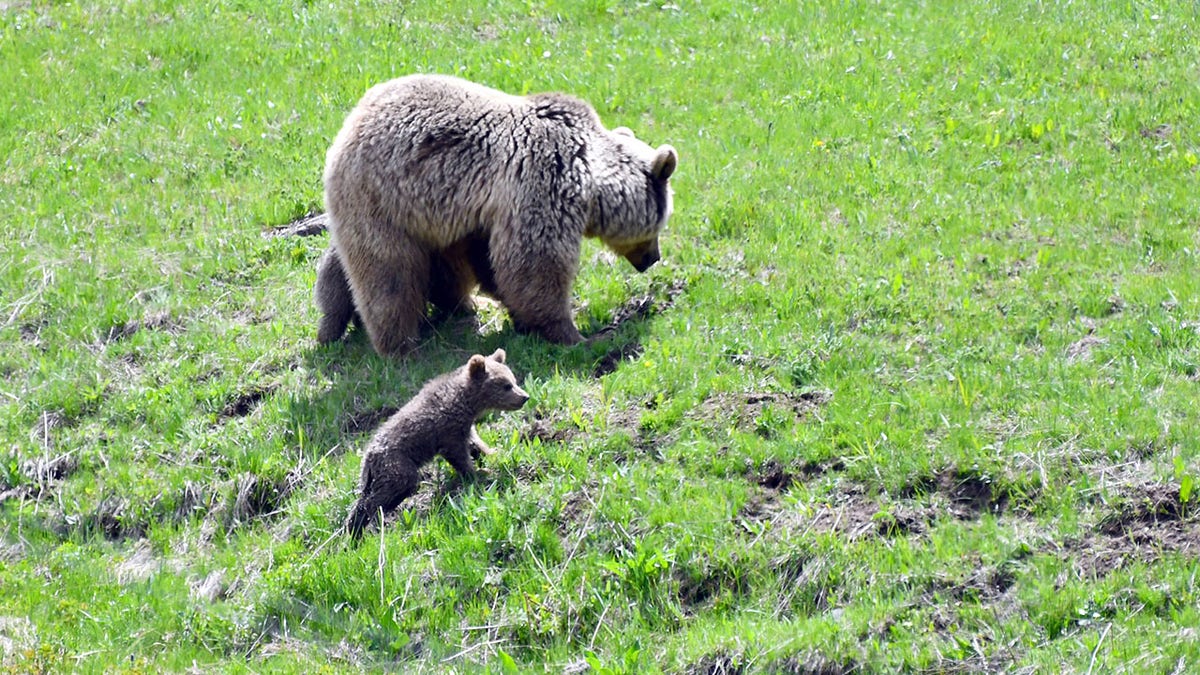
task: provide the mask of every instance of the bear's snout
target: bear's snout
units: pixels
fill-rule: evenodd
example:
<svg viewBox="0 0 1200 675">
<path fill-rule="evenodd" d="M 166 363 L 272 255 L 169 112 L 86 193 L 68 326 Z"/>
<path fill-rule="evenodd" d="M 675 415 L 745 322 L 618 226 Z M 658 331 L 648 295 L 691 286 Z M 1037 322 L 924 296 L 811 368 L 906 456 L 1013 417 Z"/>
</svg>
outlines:
<svg viewBox="0 0 1200 675">
<path fill-rule="evenodd" d="M 660 260 L 659 246 L 657 238 L 651 240 L 623 251 L 619 251 L 625 258 L 639 273 L 644 272 Z"/>
<path fill-rule="evenodd" d="M 642 255 L 638 262 L 634 262 L 634 267 L 639 273 L 644 272 L 660 260 L 660 254 L 656 251 L 648 251 Z"/>
<path fill-rule="evenodd" d="M 507 403 L 509 404 L 508 410 L 516 410 L 521 408 L 530 398 L 529 394 L 520 387 L 514 384 L 509 394 Z"/>
</svg>

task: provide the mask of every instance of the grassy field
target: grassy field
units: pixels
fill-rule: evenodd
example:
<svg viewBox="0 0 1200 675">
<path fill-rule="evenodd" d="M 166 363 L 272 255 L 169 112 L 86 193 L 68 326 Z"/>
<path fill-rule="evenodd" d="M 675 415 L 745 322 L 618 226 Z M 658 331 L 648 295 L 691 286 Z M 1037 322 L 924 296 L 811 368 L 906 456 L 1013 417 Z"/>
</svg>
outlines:
<svg viewBox="0 0 1200 675">
<path fill-rule="evenodd" d="M 18 2 L 0 2 L 0 632 L 0 672 L 518 671 L 675 672 L 1191 672 L 1200 665 L 1200 69 L 1197 5 L 1177 2 L 623 2 L 615 0 L 466 2 Z M 663 261 L 642 276 L 589 241 L 574 298 L 584 335 L 613 326 L 611 340 L 568 349 L 514 334 L 503 311 L 440 326 L 408 360 L 379 359 L 361 332 L 327 349 L 315 345 L 314 264 L 327 239 L 277 229 L 321 208 L 323 155 L 346 113 L 369 85 L 413 71 L 456 74 L 516 93 L 559 89 L 592 101 L 606 123 L 679 148 L 674 217 L 663 239 Z M 353 499 L 361 449 L 375 425 L 430 377 L 501 346 L 534 399 L 520 412 L 491 416 L 479 429 L 497 450 L 480 481 L 464 486 L 443 463 L 432 465 L 420 493 L 356 546 L 335 532 Z"/>
</svg>

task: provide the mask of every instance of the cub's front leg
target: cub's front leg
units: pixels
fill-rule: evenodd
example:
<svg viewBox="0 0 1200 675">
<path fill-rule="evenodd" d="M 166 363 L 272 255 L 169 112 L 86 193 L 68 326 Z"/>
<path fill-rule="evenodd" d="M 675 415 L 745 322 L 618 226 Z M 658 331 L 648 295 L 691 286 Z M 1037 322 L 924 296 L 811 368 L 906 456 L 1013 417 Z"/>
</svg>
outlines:
<svg viewBox="0 0 1200 675">
<path fill-rule="evenodd" d="M 472 459 L 478 463 L 483 455 L 490 455 L 496 452 L 486 444 L 479 436 L 474 426 L 472 426 L 469 435 L 467 443 Z"/>
<path fill-rule="evenodd" d="M 454 469 L 464 481 L 470 481 L 475 479 L 477 473 L 474 463 L 472 459 L 473 449 L 468 441 L 467 443 L 455 444 L 454 447 L 447 447 L 443 449 L 441 454 Z"/>
</svg>

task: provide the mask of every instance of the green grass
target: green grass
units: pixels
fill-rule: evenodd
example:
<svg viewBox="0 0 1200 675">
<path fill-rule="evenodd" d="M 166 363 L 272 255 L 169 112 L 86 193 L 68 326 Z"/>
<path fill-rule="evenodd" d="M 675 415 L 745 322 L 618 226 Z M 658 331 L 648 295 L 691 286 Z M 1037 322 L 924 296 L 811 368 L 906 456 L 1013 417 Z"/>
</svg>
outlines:
<svg viewBox="0 0 1200 675">
<path fill-rule="evenodd" d="M 0 3 L 0 508 L 0 662 L 4 671 L 232 671 L 453 670 L 750 671 L 864 670 L 1178 672 L 1199 668 L 1200 492 L 1200 86 L 1197 8 L 1187 3 L 707 3 L 564 2 L 264 3 Z M 622 323 L 609 343 L 566 349 L 513 333 L 503 312 L 486 311 L 481 334 L 450 323 L 402 362 L 377 358 L 361 334 L 326 349 L 315 345 L 314 265 L 327 237 L 265 237 L 269 229 L 321 208 L 323 154 L 346 113 L 369 85 L 410 72 L 449 72 L 517 93 L 561 89 L 592 101 L 606 123 L 679 148 L 675 215 L 663 240 L 664 261 L 642 276 L 587 244 L 575 302 L 585 334 L 649 295 L 650 315 Z M 350 504 L 373 412 L 403 403 L 428 378 L 502 345 L 533 399 L 524 411 L 490 417 L 480 431 L 497 450 L 479 483 L 463 486 L 439 463 L 418 495 L 358 546 L 332 534 Z"/>
</svg>

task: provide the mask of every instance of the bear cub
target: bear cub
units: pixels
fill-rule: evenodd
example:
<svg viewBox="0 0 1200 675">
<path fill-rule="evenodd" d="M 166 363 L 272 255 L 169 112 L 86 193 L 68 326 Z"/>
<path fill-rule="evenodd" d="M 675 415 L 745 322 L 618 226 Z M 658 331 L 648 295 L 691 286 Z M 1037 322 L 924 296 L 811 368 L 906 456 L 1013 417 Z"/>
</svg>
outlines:
<svg viewBox="0 0 1200 675">
<path fill-rule="evenodd" d="M 672 145 L 649 146 L 626 128 L 606 129 L 592 105 L 557 92 L 519 97 L 453 77 L 414 74 L 371 87 L 348 116 L 327 154 L 324 181 L 331 244 L 318 266 L 314 297 L 322 315 L 317 338 L 323 344 L 339 339 L 355 317 L 367 331 L 374 349 L 382 355 L 401 355 L 415 347 L 430 304 L 440 311 L 473 313 L 472 293 L 477 287 L 506 307 L 517 331 L 535 333 L 554 343 L 575 344 L 583 340 L 572 317 L 571 288 L 579 267 L 582 239 L 596 237 L 642 273 L 660 259 L 659 237 L 672 211 L 671 177 L 679 159 Z"/>
<path fill-rule="evenodd" d="M 518 410 L 528 401 L 529 395 L 518 386 L 512 372 L 505 364 L 506 353 L 498 348 L 491 356 L 473 355 L 464 366 L 430 380 L 416 395 L 378 429 L 365 449 L 358 497 L 345 524 L 348 533 L 357 540 L 379 511 L 389 512 L 417 490 L 419 482 L 419 468 L 440 454 L 465 478 L 475 477 L 475 462 L 483 455 L 493 452 L 477 434 L 473 423 L 487 410 Z"/>
</svg>

